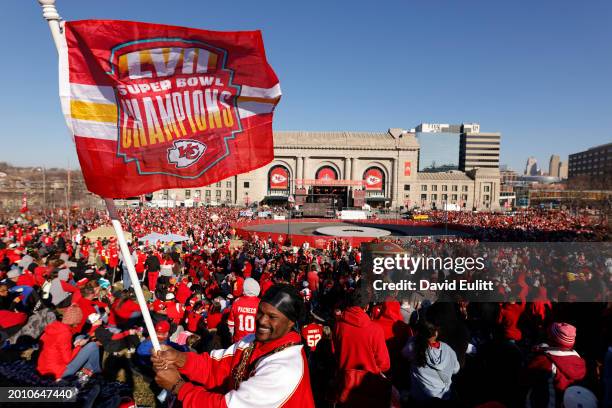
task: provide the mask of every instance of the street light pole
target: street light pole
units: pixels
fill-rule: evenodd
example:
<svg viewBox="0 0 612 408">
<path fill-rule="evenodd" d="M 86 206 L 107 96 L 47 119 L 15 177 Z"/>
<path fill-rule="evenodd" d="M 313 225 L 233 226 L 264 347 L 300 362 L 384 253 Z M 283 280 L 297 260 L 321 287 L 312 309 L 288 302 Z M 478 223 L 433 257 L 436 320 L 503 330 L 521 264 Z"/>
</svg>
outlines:
<svg viewBox="0 0 612 408">
<path fill-rule="evenodd" d="M 45 167 L 42 168 L 43 182 L 43 209 L 45 216 L 46 214 L 47 205 L 46 186 L 46 172 Z"/>
<path fill-rule="evenodd" d="M 46 206 L 47 202 L 46 195 L 46 174 L 45 167 L 43 166 L 36 169 L 39 171 L 41 171 L 42 175 L 43 198 L 42 206 L 43 208 L 43 215 L 46 216 Z"/>
<path fill-rule="evenodd" d="M 444 204 L 445 216 L 445 235 L 448 235 L 448 210 L 447 203 L 445 200 Z"/>
</svg>

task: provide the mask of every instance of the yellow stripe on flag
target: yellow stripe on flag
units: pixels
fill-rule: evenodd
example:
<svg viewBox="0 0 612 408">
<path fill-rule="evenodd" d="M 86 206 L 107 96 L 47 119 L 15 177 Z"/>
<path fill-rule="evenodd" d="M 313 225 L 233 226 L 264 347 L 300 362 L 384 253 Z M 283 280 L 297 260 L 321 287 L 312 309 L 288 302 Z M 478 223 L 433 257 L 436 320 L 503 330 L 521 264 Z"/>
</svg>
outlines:
<svg viewBox="0 0 612 408">
<path fill-rule="evenodd" d="M 258 102 L 263 103 L 276 104 L 280 100 L 280 96 L 275 98 L 267 98 L 255 97 L 243 96 L 239 96 L 238 98 L 238 102 Z"/>
<path fill-rule="evenodd" d="M 86 102 L 74 100 L 71 100 L 70 105 L 71 113 L 71 117 L 75 119 L 87 120 L 99 122 L 117 122 L 117 109 L 116 105 L 108 104 L 103 104 Z"/>
</svg>

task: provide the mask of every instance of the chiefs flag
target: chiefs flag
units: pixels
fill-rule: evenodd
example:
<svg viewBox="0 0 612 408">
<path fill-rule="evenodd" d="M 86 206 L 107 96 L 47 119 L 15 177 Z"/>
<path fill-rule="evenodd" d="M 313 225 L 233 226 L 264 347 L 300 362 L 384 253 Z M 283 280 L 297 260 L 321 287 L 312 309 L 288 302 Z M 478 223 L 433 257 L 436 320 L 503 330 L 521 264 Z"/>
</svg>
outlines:
<svg viewBox="0 0 612 408">
<path fill-rule="evenodd" d="M 366 171 L 364 175 L 364 184 L 366 190 L 373 190 L 378 191 L 383 190 L 383 174 L 381 170 L 376 168 L 371 168 Z"/>
<path fill-rule="evenodd" d="M 103 197 L 129 197 L 162 189 L 200 186 L 258 168 L 270 162 L 273 156 L 272 116 L 281 95 L 278 79 L 267 61 L 260 32 L 219 32 L 127 21 L 91 20 L 65 23 L 65 43 L 60 48 L 60 96 L 67 123 L 73 134 L 79 159 L 88 189 Z"/>
<path fill-rule="evenodd" d="M 275 190 L 287 190 L 289 187 L 289 174 L 287 169 L 278 165 L 277 167 L 274 167 L 270 173 L 270 179 L 269 181 L 270 185 L 270 189 Z"/>
</svg>

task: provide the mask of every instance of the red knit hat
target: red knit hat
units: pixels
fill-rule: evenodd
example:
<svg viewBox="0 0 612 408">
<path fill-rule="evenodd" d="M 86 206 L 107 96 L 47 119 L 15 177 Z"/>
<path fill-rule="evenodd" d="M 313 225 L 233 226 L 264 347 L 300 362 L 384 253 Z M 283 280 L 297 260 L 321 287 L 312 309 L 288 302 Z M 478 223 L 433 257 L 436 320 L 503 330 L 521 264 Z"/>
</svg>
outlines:
<svg viewBox="0 0 612 408">
<path fill-rule="evenodd" d="M 163 321 L 159 321 L 155 326 L 155 330 L 157 334 L 164 334 L 168 333 L 170 329 L 170 325 L 168 321 L 164 320 Z"/>
<path fill-rule="evenodd" d="M 575 342 L 576 332 L 576 328 L 570 324 L 560 322 L 562 323 L 553 323 L 550 329 L 550 337 L 553 342 L 557 345 L 566 348 L 572 348 Z"/>
<path fill-rule="evenodd" d="M 71 326 L 79 324 L 83 318 L 81 308 L 75 304 L 74 304 L 64 309 L 62 320 L 62 323 Z"/>
</svg>

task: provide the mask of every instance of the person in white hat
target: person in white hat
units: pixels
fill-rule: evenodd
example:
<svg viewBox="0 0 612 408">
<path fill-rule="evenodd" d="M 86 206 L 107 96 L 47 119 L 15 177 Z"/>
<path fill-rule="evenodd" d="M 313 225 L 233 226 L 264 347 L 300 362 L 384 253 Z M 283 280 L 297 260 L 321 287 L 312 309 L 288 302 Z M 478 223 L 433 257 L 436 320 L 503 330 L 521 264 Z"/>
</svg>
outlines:
<svg viewBox="0 0 612 408">
<path fill-rule="evenodd" d="M 15 286 L 18 279 L 21 274 L 21 271 L 19 267 L 14 266 L 14 267 L 10 269 L 7 275 L 8 280 L 7 283 L 10 287 Z"/>
<path fill-rule="evenodd" d="M 255 332 L 255 318 L 260 300 L 258 296 L 260 292 L 260 287 L 257 281 L 251 277 L 244 280 L 243 289 L 243 295 L 238 298 L 232 305 L 228 318 L 229 331 L 233 334 L 233 342 L 237 342 L 247 335 Z"/>
</svg>

